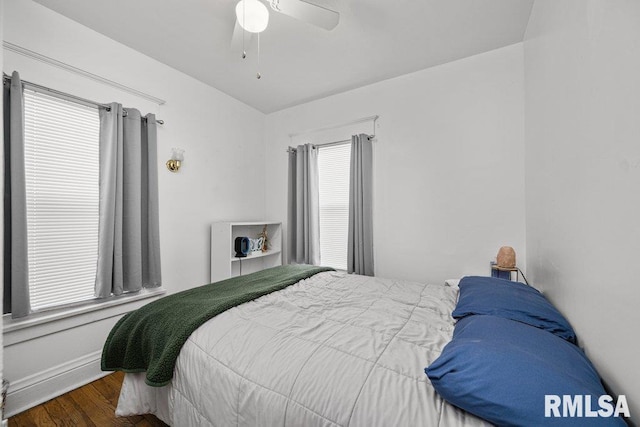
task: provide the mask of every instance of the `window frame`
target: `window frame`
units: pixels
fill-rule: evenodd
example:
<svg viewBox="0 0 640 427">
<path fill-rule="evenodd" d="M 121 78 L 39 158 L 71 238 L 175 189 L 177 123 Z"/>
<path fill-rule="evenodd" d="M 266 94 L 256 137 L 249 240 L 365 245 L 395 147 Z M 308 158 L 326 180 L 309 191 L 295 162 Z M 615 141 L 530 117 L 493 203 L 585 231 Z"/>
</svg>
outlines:
<svg viewBox="0 0 640 427">
<path fill-rule="evenodd" d="M 11 313 L 3 314 L 3 343 L 4 347 L 44 336 L 122 315 L 135 310 L 148 303 L 150 299 L 158 299 L 167 293 L 166 289 L 159 287 L 157 288 L 144 288 L 136 293 L 113 296 L 103 299 L 97 299 L 61 307 L 57 307 L 37 312 L 33 312 L 26 316 L 15 319 L 11 318 Z"/>
</svg>

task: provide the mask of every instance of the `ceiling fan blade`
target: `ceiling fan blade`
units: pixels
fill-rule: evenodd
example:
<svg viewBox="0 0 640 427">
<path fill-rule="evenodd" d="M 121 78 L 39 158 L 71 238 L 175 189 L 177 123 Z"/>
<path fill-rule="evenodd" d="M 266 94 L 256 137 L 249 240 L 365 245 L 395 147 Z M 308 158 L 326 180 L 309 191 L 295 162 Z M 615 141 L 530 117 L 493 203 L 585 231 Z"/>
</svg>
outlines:
<svg viewBox="0 0 640 427">
<path fill-rule="evenodd" d="M 327 30 L 331 30 L 336 27 L 339 22 L 339 13 L 335 11 L 310 3 L 304 0 L 267 0 L 270 4 L 273 10 L 274 10 L 302 21 L 309 23 Z"/>
<path fill-rule="evenodd" d="M 236 20 L 232 37 L 231 42 L 231 51 L 243 53 L 243 34 L 244 36 L 244 47 L 246 51 L 251 44 L 252 38 L 252 33 L 243 30 L 237 20 Z"/>
</svg>

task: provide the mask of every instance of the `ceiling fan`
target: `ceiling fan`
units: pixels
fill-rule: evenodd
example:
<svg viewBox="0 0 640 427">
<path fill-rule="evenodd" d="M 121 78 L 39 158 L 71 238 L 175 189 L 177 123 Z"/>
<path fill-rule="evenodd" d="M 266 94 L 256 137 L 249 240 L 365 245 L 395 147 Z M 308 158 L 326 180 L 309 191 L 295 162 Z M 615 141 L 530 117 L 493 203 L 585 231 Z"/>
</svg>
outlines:
<svg viewBox="0 0 640 427">
<path fill-rule="evenodd" d="M 240 0 L 236 6 L 236 21 L 231 43 L 233 51 L 242 49 L 244 59 L 246 52 L 244 47 L 250 43 L 253 34 L 258 34 L 267 28 L 269 17 L 269 11 L 265 5 L 259 0 Z M 339 13 L 304 0 L 265 0 L 270 6 L 272 11 L 283 14 L 324 29 L 331 30 L 336 27 L 339 21 Z"/>
</svg>

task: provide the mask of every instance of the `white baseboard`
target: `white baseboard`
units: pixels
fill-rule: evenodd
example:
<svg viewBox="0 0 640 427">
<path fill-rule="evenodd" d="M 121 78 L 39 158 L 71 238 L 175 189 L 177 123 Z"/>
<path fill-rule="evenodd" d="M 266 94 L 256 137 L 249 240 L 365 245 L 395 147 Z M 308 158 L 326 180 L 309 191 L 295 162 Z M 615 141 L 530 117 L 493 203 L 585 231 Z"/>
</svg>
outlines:
<svg viewBox="0 0 640 427">
<path fill-rule="evenodd" d="M 5 409 L 5 417 L 7 418 L 31 408 L 100 378 L 111 373 L 101 371 L 101 351 L 97 351 L 42 371 L 38 373 L 13 382 L 9 386 Z"/>
</svg>

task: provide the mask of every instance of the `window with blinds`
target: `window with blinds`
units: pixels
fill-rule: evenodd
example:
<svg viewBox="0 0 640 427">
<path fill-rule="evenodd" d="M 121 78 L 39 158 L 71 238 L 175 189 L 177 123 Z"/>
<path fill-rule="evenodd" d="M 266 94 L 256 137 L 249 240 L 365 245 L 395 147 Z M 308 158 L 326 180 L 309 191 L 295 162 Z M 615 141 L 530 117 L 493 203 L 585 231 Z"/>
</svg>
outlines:
<svg viewBox="0 0 640 427">
<path fill-rule="evenodd" d="M 347 270 L 348 217 L 349 186 L 351 144 L 346 144 L 318 147 L 319 198 L 320 212 L 320 247 L 321 265 Z"/>
<path fill-rule="evenodd" d="M 97 109 L 30 90 L 24 90 L 25 122 L 25 176 L 26 182 L 29 282 L 31 305 L 34 311 L 94 298 L 98 245 L 99 196 L 98 190 L 99 170 L 99 118 Z"/>
</svg>

